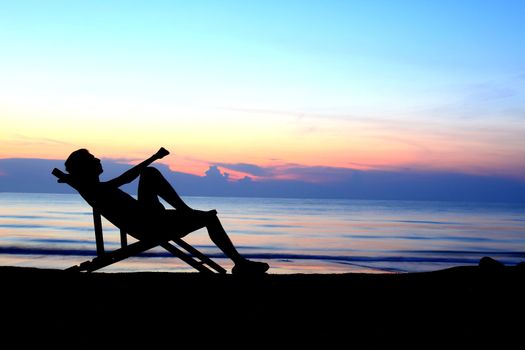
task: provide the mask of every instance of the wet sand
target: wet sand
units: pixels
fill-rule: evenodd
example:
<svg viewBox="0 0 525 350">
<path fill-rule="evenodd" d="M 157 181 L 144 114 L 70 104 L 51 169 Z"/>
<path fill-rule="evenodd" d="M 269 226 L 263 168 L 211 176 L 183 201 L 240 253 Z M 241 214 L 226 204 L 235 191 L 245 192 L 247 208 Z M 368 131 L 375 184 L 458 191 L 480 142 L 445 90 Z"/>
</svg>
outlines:
<svg viewBox="0 0 525 350">
<path fill-rule="evenodd" d="M 320 274 L 266 275 L 255 278 L 242 278 L 231 275 L 206 276 L 195 273 L 72 273 L 64 271 L 9 267 L 0 267 L 2 295 L 3 341 L 7 342 L 75 348 L 87 348 L 144 344 L 150 349 L 170 347 L 209 345 L 220 348 L 233 346 L 246 348 L 293 347 L 316 344 L 329 348 L 477 348 L 490 345 L 501 347 L 522 339 L 525 289 L 525 274 L 522 268 L 508 267 L 494 269 L 475 266 L 460 266 L 455 268 L 425 273 L 385 274 Z"/>
</svg>

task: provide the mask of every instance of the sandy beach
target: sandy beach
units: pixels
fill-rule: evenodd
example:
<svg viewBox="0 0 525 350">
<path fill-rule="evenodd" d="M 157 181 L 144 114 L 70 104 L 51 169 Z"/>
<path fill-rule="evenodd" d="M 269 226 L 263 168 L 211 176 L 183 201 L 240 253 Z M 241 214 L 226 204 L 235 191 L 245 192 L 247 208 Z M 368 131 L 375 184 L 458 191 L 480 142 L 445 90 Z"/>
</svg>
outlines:
<svg viewBox="0 0 525 350">
<path fill-rule="evenodd" d="M 16 342 L 59 345 L 75 344 L 88 347 L 114 342 L 121 345 L 142 342 L 152 345 L 212 342 L 217 346 L 241 345 L 249 347 L 277 344 L 286 345 L 313 343 L 358 345 L 362 348 L 381 348 L 385 345 L 408 347 L 470 347 L 475 344 L 509 344 L 520 337 L 524 307 L 525 275 L 523 269 L 516 267 L 491 268 L 475 266 L 462 266 L 449 269 L 425 273 L 387 274 L 319 274 L 267 275 L 255 278 L 242 278 L 231 275 L 206 276 L 195 273 L 103 273 L 81 274 L 30 268 L 0 267 L 0 277 L 2 285 L 4 341 L 12 340 Z"/>
</svg>

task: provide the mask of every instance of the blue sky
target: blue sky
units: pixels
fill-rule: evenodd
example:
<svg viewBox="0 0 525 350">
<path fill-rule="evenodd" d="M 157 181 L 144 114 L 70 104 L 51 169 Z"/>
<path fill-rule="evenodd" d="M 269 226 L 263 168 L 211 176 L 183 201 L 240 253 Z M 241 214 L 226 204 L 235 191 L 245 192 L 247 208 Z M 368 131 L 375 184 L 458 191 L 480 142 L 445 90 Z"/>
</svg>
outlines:
<svg viewBox="0 0 525 350">
<path fill-rule="evenodd" d="M 208 102 L 226 106 L 230 103 L 247 104 L 262 108 L 267 105 L 306 111 L 310 108 L 342 109 L 352 106 L 370 106 L 375 101 L 386 102 L 389 107 L 418 105 L 441 103 L 462 89 L 478 84 L 517 84 L 522 83 L 525 48 L 523 41 L 524 27 L 521 15 L 525 12 L 525 4 L 520 1 L 191 1 L 22 1 L 2 2 L 0 6 L 0 23 L 4 67 L 22 79 L 49 79 L 52 75 L 65 84 L 71 79 L 96 79 L 107 83 L 106 89 L 120 89 L 122 93 L 145 93 L 137 87 L 120 84 L 123 78 L 138 84 L 158 84 L 153 90 L 170 89 L 202 90 Z"/>
<path fill-rule="evenodd" d="M 29 1 L 19 0 L 0 3 L 0 75 L 2 79 L 0 86 L 0 158 L 30 158 L 63 159 L 75 148 L 87 147 L 103 158 L 141 160 L 162 145 L 174 154 L 167 162 L 171 169 L 201 175 L 212 165 L 223 164 L 222 171 L 234 169 L 273 169 L 263 173 L 280 179 L 294 177 L 291 168 L 383 170 L 406 170 L 500 176 L 523 180 L 525 171 L 525 20 L 525 1 Z M 232 171 L 232 179 L 254 174 Z"/>
</svg>

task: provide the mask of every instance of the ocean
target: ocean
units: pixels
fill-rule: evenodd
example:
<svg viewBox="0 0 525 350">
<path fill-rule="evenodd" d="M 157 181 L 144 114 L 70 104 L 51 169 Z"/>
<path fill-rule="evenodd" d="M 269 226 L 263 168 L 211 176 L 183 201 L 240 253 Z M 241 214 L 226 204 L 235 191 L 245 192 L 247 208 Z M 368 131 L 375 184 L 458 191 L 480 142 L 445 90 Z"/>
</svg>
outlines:
<svg viewBox="0 0 525 350">
<path fill-rule="evenodd" d="M 383 273 L 431 271 L 461 265 L 476 265 L 483 256 L 490 256 L 508 265 L 513 265 L 525 260 L 525 204 L 450 202 L 307 199 L 196 197 L 188 197 L 184 200 L 194 208 L 204 210 L 216 209 L 223 225 L 241 254 L 253 259 L 267 262 L 271 265 L 270 273 L 346 273 L 350 272 Z M 0 265 L 63 269 L 90 259 L 96 256 L 91 209 L 77 194 L 0 193 Z M 188 266 L 159 248 L 155 248 L 137 257 L 131 258 L 100 270 L 106 272 L 167 271 L 178 272 L 193 271 Z M 205 228 L 186 235 L 186 241 L 210 256 L 229 270 L 233 265 L 210 240 Z M 108 222 L 103 221 L 106 251 L 119 248 L 119 231 Z"/>
</svg>

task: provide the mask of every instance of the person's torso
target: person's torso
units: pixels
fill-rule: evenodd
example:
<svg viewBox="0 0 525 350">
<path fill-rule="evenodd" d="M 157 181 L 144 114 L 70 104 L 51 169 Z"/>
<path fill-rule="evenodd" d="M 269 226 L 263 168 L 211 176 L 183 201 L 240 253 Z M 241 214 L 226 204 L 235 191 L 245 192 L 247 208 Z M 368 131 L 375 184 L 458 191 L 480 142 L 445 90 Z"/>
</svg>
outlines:
<svg viewBox="0 0 525 350">
<path fill-rule="evenodd" d="M 143 221 L 143 213 L 140 209 L 138 201 L 130 195 L 116 187 L 112 186 L 105 182 L 101 182 L 87 191 L 80 191 L 80 193 L 88 202 L 95 209 L 104 217 L 113 224 L 119 228 L 128 231 L 136 231 Z"/>
</svg>

